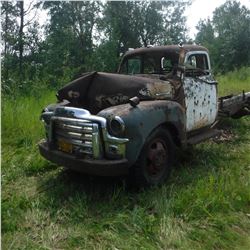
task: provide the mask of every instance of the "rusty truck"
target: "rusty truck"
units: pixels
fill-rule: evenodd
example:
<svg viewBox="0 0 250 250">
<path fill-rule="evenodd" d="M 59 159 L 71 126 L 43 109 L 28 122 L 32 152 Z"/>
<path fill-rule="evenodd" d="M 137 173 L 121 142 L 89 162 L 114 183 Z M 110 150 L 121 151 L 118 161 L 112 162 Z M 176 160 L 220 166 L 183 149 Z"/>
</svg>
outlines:
<svg viewBox="0 0 250 250">
<path fill-rule="evenodd" d="M 88 72 L 59 90 L 57 94 L 58 102 L 50 105 L 43 109 L 41 117 L 45 127 L 45 139 L 39 142 L 40 154 L 49 161 L 73 170 L 93 175 L 109 176 L 126 175 L 138 186 L 142 187 L 160 184 L 169 176 L 175 157 L 176 149 L 199 143 L 217 135 L 216 123 L 222 116 L 237 118 L 250 114 L 250 92 L 243 92 L 242 94 L 226 96 L 218 98 L 217 83 L 212 74 L 208 50 L 204 47 L 196 45 L 169 45 L 131 49 L 124 54 L 117 73 Z"/>
</svg>

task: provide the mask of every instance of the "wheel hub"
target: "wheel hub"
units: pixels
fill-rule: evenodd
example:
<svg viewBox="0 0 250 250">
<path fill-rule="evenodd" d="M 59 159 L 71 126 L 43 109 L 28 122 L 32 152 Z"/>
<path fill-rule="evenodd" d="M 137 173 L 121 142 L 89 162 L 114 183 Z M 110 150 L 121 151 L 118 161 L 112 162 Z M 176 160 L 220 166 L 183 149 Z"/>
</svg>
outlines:
<svg viewBox="0 0 250 250">
<path fill-rule="evenodd" d="M 147 160 L 148 158 L 147 168 L 149 175 L 154 176 L 160 175 L 165 166 L 167 159 L 167 154 L 166 145 L 164 141 L 160 139 L 155 139 L 150 145 L 148 151 L 148 155 Z"/>
</svg>

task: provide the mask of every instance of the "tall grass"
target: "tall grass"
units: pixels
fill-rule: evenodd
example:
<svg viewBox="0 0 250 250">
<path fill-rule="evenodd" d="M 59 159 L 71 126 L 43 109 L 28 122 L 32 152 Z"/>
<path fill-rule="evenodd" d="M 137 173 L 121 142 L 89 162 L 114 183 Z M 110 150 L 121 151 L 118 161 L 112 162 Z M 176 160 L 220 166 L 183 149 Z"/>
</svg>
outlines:
<svg viewBox="0 0 250 250">
<path fill-rule="evenodd" d="M 42 96 L 19 96 L 15 98 L 7 96 L 2 97 L 2 129 L 3 143 L 18 145 L 23 144 L 30 145 L 35 143 L 41 135 L 43 131 L 41 122 L 39 122 L 39 118 L 42 110 L 45 106 L 52 102 L 56 102 L 55 94 L 51 91 L 45 91 Z"/>
<path fill-rule="evenodd" d="M 42 109 L 48 104 L 56 101 L 55 94 L 51 91 L 45 91 L 41 95 L 25 96 L 20 95 L 14 96 L 3 96 L 2 99 L 2 141 L 2 170 L 5 174 L 5 180 L 14 179 L 22 173 L 26 173 L 36 171 L 40 168 L 43 168 L 42 159 L 38 157 L 37 147 L 37 143 L 44 135 L 44 130 L 43 125 L 39 119 Z M 4 179 L 2 179 L 4 184 Z"/>
<path fill-rule="evenodd" d="M 250 191 L 250 118 L 246 117 L 239 120 L 223 120 L 224 127 L 230 132 L 231 137 L 222 139 L 216 142 L 212 140 L 182 152 L 179 156 L 179 167 L 174 170 L 170 178 L 163 186 L 154 188 L 138 193 L 134 193 L 127 190 L 123 179 L 115 178 L 100 178 L 86 176 L 67 171 L 48 162 L 41 158 L 37 150 L 37 143 L 44 133 L 39 117 L 42 109 L 48 104 L 55 101 L 54 92 L 46 91 L 38 96 L 34 96 L 11 98 L 5 95 L 2 99 L 2 242 L 3 249 L 183 249 L 250 249 L 250 219 L 249 215 Z M 239 92 L 244 88 L 249 92 L 249 73 L 247 67 L 238 72 L 232 72 L 225 76 L 218 76 L 220 94 L 228 94 L 232 92 Z"/>
<path fill-rule="evenodd" d="M 241 93 L 244 89 L 246 92 L 250 92 L 250 67 L 243 67 L 240 69 L 229 72 L 225 75 L 217 75 L 216 78 L 219 84 L 218 88 L 220 96 L 234 94 Z"/>
</svg>

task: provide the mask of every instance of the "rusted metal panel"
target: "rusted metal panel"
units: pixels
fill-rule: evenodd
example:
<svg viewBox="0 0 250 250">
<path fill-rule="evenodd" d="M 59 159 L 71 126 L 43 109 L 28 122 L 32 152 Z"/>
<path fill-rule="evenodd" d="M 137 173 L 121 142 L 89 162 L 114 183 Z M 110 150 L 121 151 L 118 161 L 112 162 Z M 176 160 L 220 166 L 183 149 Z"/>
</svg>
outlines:
<svg viewBox="0 0 250 250">
<path fill-rule="evenodd" d="M 184 93 L 185 97 L 186 117 L 186 131 L 188 132 L 202 128 L 210 125 L 214 123 L 216 119 L 218 110 L 217 99 L 217 82 L 213 78 L 210 71 L 211 69 L 210 60 L 207 51 L 201 50 L 195 51 L 190 51 L 186 53 L 184 62 L 185 74 L 183 82 Z"/>
<path fill-rule="evenodd" d="M 129 51 L 125 53 L 124 58 L 125 60 L 127 57 L 134 56 L 140 54 L 149 53 L 153 55 L 163 54 L 167 52 L 171 52 L 178 53 L 182 50 L 187 51 L 185 52 L 192 51 L 207 51 L 207 49 L 205 47 L 196 45 L 185 45 L 185 44 L 181 46 L 179 45 L 170 45 L 150 47 L 140 48 L 132 50 Z"/>
<path fill-rule="evenodd" d="M 194 135 L 195 136 L 193 136 L 189 138 L 188 137 L 187 144 L 191 144 L 192 145 L 197 144 L 210 138 L 213 138 L 220 135 L 221 133 L 221 131 L 216 129 L 214 129 L 208 128 L 210 129 L 206 129 L 206 130 Z"/>
<path fill-rule="evenodd" d="M 162 124 L 170 124 L 175 127 L 177 132 L 176 135 L 182 143 L 185 141 L 185 123 L 186 125 L 185 116 L 185 111 L 181 105 L 176 102 L 172 101 L 160 100 L 155 100 L 151 101 L 141 101 L 136 107 L 132 107 L 130 104 L 126 104 L 110 107 L 98 113 L 97 115 L 105 118 L 110 121 L 114 116 L 118 116 L 122 118 L 124 122 L 126 127 L 124 137 L 128 138 L 126 157 L 131 165 L 135 162 L 143 146 L 146 139 L 153 130 Z"/>
<path fill-rule="evenodd" d="M 215 120 L 217 116 L 217 109 L 218 111 L 217 102 L 217 94 L 216 85 L 208 84 L 198 78 L 185 77 L 183 86 L 184 88 L 185 99 L 186 111 L 186 128 L 187 132 L 211 125 Z"/>
<path fill-rule="evenodd" d="M 86 108 L 93 114 L 97 114 L 100 110 L 117 105 L 127 103 L 130 98 L 138 95 L 142 100 L 163 99 L 172 97 L 174 92 L 170 82 L 165 80 L 161 80 L 159 78 L 153 78 L 138 76 L 125 75 L 97 72 L 95 72 L 86 74 L 80 78 L 75 80 L 58 91 L 58 99 L 61 101 L 65 99 L 71 102 L 72 105 L 76 107 Z"/>
<path fill-rule="evenodd" d="M 147 84 L 144 89 L 139 90 L 139 94 L 142 96 L 150 97 L 153 99 L 159 100 L 168 98 L 172 98 L 174 93 L 173 88 L 170 83 L 169 81 L 161 81 L 159 80 L 152 83 Z"/>
</svg>

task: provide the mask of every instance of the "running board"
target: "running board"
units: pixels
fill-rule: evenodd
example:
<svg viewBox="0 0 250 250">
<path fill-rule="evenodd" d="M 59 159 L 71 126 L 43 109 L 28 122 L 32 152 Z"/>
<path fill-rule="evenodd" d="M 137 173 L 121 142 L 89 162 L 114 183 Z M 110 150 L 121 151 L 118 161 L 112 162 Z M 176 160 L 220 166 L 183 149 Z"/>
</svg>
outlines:
<svg viewBox="0 0 250 250">
<path fill-rule="evenodd" d="M 207 130 L 202 132 L 198 134 L 193 135 L 193 136 L 188 138 L 187 143 L 187 144 L 191 144 L 192 145 L 197 144 L 210 138 L 212 138 L 220 134 L 222 132 L 216 129 L 209 129 Z"/>
</svg>

